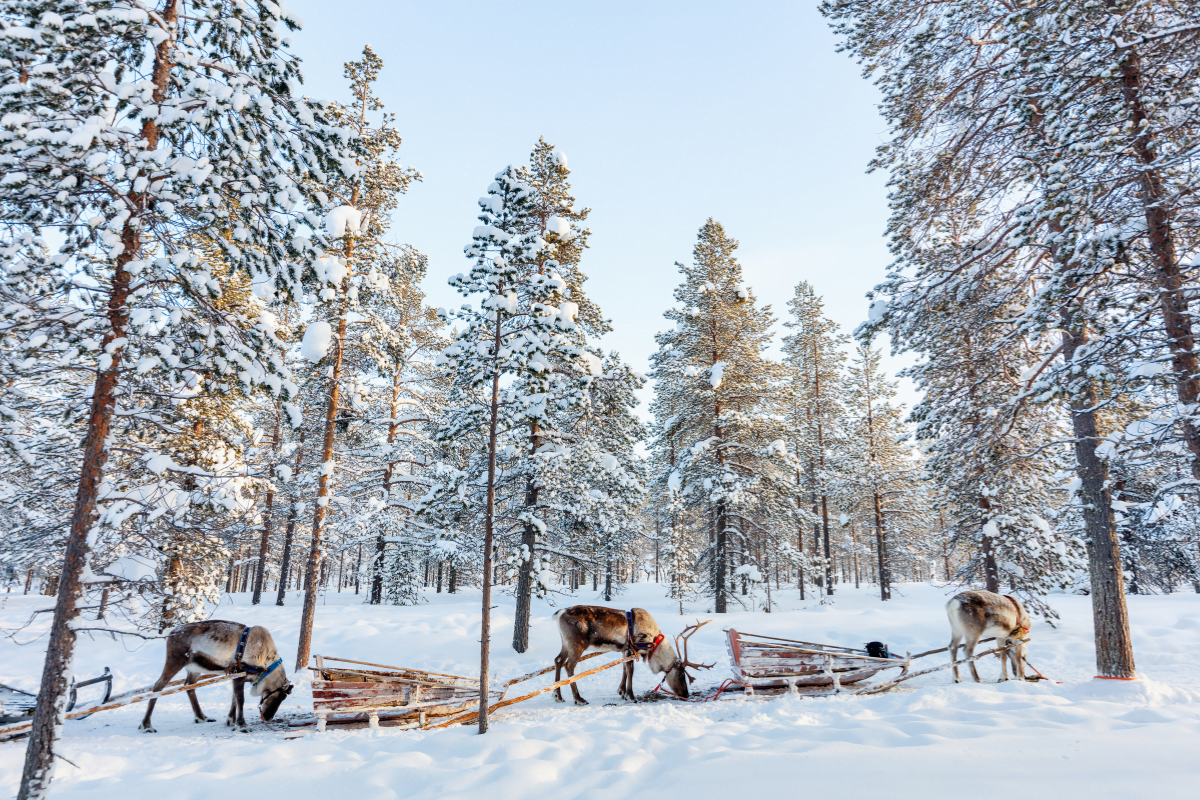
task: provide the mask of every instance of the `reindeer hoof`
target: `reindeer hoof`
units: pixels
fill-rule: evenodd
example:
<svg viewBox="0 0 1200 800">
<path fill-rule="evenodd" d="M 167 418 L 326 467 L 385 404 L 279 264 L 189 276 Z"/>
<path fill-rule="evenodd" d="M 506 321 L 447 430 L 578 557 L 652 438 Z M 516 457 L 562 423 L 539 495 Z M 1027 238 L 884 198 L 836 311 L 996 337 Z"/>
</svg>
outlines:
<svg viewBox="0 0 1200 800">
<path fill-rule="evenodd" d="M 580 706 L 588 705 L 588 703 L 585 699 L 579 698 L 574 701 L 575 705 Z"/>
<path fill-rule="evenodd" d="M 235 719 L 232 717 L 227 717 L 224 724 L 228 727 L 233 727 L 235 724 Z"/>
<path fill-rule="evenodd" d="M 564 698 L 560 695 L 555 695 L 553 699 L 557 703 L 561 703 L 565 702 Z"/>
<path fill-rule="evenodd" d="M 250 728 L 244 723 L 235 726 L 235 731 L 245 733 L 251 733 Z"/>
<path fill-rule="evenodd" d="M 203 717 L 205 718 L 194 718 L 194 723 L 198 724 L 203 723 L 208 723 L 216 721 L 212 718 Z"/>
<path fill-rule="evenodd" d="M 144 724 L 140 724 L 138 730 L 145 733 L 154 733 L 158 732 L 151 726 Z"/>
</svg>

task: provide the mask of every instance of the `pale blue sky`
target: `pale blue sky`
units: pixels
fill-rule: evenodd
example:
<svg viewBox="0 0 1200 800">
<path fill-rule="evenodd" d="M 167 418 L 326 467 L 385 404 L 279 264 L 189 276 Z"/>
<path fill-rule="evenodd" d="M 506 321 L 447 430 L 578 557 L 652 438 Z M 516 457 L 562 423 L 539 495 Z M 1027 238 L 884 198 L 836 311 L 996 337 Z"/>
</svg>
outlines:
<svg viewBox="0 0 1200 800">
<path fill-rule="evenodd" d="M 875 109 L 877 94 L 842 53 L 812 1 L 792 3 L 617 2 L 601 3 L 291 0 L 287 5 L 306 22 L 292 45 L 304 61 L 307 92 L 320 98 L 346 98 L 341 63 L 358 57 L 368 42 L 385 62 L 378 91 L 404 139 L 400 158 L 425 174 L 401 201 L 393 227 L 396 237 L 430 256 L 429 298 L 432 305 L 459 304 L 445 277 L 467 267 L 462 251 L 476 222 L 476 200 L 504 165 L 523 162 L 541 135 L 568 155 L 575 197 L 590 208 L 591 247 L 583 262 L 590 294 L 613 321 L 614 331 L 602 342 L 643 372 L 679 276 L 672 263 L 689 259 L 698 228 L 712 215 L 740 242 L 740 262 L 757 296 L 781 315 L 797 281 L 808 280 L 826 297 L 828 314 L 848 332 L 866 317 L 865 292 L 881 279 L 889 259 L 882 233 L 886 215 L 884 175 L 865 175 L 865 167 L 885 128 Z"/>
</svg>

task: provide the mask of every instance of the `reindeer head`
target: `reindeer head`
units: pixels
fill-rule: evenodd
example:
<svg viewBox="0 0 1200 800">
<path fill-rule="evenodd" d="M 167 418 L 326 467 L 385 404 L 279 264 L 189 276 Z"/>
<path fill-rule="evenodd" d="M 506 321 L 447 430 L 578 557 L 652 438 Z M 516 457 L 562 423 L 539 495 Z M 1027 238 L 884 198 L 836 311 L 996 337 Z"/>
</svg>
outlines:
<svg viewBox="0 0 1200 800">
<path fill-rule="evenodd" d="M 686 672 L 687 667 L 702 669 L 712 668 L 715 664 L 706 664 L 691 662 L 688 657 L 687 650 L 688 638 L 709 621 L 701 623 L 697 620 L 696 624 L 687 626 L 675 639 L 676 648 L 671 648 L 670 644 L 664 644 L 660 651 L 665 650 L 673 659 L 664 679 L 671 692 L 680 698 L 687 699 L 689 695 L 688 684 L 694 681 L 694 677 Z M 676 655 L 676 651 L 682 653 L 682 657 Z"/>
<path fill-rule="evenodd" d="M 264 721 L 272 720 L 285 698 L 291 693 L 293 686 L 288 680 L 281 659 L 277 658 L 273 665 L 251 687 L 251 695 L 258 695 L 260 713 Z"/>
</svg>

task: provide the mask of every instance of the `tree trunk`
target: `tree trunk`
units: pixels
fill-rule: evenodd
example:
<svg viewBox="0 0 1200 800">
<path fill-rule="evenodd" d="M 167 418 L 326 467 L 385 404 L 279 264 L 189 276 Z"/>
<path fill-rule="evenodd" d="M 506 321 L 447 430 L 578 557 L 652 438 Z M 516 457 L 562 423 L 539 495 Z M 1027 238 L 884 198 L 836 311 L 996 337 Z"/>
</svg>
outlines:
<svg viewBox="0 0 1200 800">
<path fill-rule="evenodd" d="M 1130 48 L 1124 51 L 1120 66 L 1122 94 L 1134 131 L 1140 131 L 1131 145 L 1139 165 L 1138 178 L 1141 190 L 1139 197 L 1143 207 L 1150 247 L 1155 263 L 1154 277 L 1168 346 L 1172 356 L 1171 366 L 1178 402 L 1187 410 L 1179 417 L 1184 441 L 1191 454 L 1192 477 L 1200 481 L 1200 430 L 1193 420 L 1200 398 L 1200 363 L 1197 358 L 1191 317 L 1178 257 L 1171 210 L 1167 205 L 1167 195 L 1144 103 L 1143 78 L 1137 48 Z"/>
<path fill-rule="evenodd" d="M 290 571 L 295 530 L 299 512 L 299 500 L 293 499 L 289 506 L 289 511 L 286 525 L 284 547 L 280 567 L 280 577 L 277 591 L 276 606 L 285 606 L 285 598 L 287 589 L 290 582 Z M 302 456 L 305 433 L 303 430 L 296 451 L 295 470 L 293 474 L 293 480 L 299 477 L 302 461 Z"/>
<path fill-rule="evenodd" d="M 497 453 L 497 431 L 499 408 L 499 383 L 500 379 L 499 364 L 494 362 L 495 371 L 492 379 L 489 426 L 487 491 L 485 515 L 485 535 L 483 559 L 482 594 L 480 687 L 478 725 L 479 734 L 487 733 L 489 718 L 488 674 L 490 663 L 490 619 L 492 552 L 494 527 L 495 481 Z M 497 358 L 501 350 L 502 338 L 502 312 L 497 308 L 492 355 Z"/>
<path fill-rule="evenodd" d="M 992 537 L 984 533 L 981 538 L 984 572 L 985 590 L 995 593 L 1000 593 L 1000 585 L 997 562 L 995 558 L 994 545 Z M 983 498 L 982 502 L 987 504 L 987 499 Z"/>
<path fill-rule="evenodd" d="M 1136 675 L 1124 588 L 1118 538 L 1108 483 L 1109 477 L 1107 464 L 1096 453 L 1100 437 L 1095 411 L 1097 398 L 1093 383 L 1082 367 L 1072 367 L 1077 351 L 1086 344 L 1086 334 L 1077 311 L 1067 308 L 1063 312 L 1063 356 L 1070 372 L 1069 396 L 1077 466 L 1088 547 L 1092 605 L 1098 677 L 1133 679 Z"/>
<path fill-rule="evenodd" d="M 714 554 L 714 605 L 715 613 L 727 613 L 727 555 L 726 551 L 727 543 L 725 500 L 721 498 L 716 505 L 716 538 Z"/>
<path fill-rule="evenodd" d="M 522 554 L 518 569 L 514 622 L 513 647 L 516 652 L 523 653 L 528 649 L 532 596 L 532 584 L 531 565 L 536 561 L 535 550 L 537 542 L 537 530 L 532 523 L 525 522 L 522 534 Z M 539 490 L 532 476 L 527 480 L 524 504 L 526 513 L 532 514 L 537 507 Z M 530 452 L 534 454 L 543 442 L 536 422 L 530 422 Z"/>
<path fill-rule="evenodd" d="M 274 491 L 272 487 L 266 494 L 264 504 L 265 508 L 263 528 L 259 551 L 259 559 L 255 576 L 252 601 L 253 606 L 260 603 L 266 575 L 269 541 L 273 531 L 273 513 Z M 280 443 L 280 420 L 277 416 L 273 435 L 272 462 L 269 472 L 269 479 L 273 481 L 275 477 L 274 460 L 275 456 L 278 452 Z"/>
</svg>

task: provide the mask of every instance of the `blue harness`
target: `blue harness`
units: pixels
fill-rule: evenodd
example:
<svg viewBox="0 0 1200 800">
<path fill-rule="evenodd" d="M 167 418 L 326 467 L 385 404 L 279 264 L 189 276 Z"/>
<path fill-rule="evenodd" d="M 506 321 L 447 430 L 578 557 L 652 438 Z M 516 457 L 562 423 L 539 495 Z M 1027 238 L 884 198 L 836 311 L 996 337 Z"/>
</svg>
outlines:
<svg viewBox="0 0 1200 800">
<path fill-rule="evenodd" d="M 244 653 L 251 627 L 247 625 L 242 632 L 233 661 L 229 669 L 230 673 L 240 671 L 257 675 L 251 686 L 256 687 L 266 676 L 282 665 L 282 659 L 278 658 L 265 668 L 255 666 L 243 663 L 242 658 Z"/>
<path fill-rule="evenodd" d="M 625 612 L 627 623 L 627 645 L 634 654 L 641 655 L 647 663 L 652 657 L 665 637 L 661 633 L 651 642 L 636 640 L 634 630 L 634 613 L 631 609 Z"/>
</svg>

